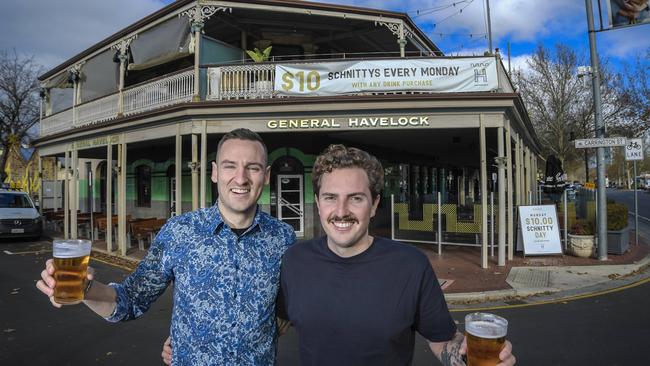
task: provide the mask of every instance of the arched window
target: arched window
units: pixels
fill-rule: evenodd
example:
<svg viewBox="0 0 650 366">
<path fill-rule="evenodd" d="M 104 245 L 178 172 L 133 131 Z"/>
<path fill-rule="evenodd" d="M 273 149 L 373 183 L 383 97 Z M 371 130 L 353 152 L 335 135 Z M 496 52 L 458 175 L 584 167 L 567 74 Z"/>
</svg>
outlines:
<svg viewBox="0 0 650 366">
<path fill-rule="evenodd" d="M 137 207 L 151 207 L 151 168 L 146 165 L 141 165 L 136 168 L 137 186 Z"/>
</svg>

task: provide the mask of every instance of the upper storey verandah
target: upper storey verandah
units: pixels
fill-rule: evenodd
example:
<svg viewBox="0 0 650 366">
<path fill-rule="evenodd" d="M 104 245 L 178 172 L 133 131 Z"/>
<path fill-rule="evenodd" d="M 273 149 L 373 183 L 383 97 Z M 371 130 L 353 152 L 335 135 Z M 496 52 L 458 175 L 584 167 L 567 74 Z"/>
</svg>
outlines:
<svg viewBox="0 0 650 366">
<path fill-rule="evenodd" d="M 439 57 L 443 54 L 417 27 L 406 14 L 352 7 L 295 1 L 256 0 L 252 1 L 194 1 L 180 0 L 141 20 L 91 47 L 41 76 L 43 91 L 43 117 L 41 125 L 41 138 L 80 127 L 125 117 L 175 104 L 212 99 L 247 98 L 269 98 L 274 96 L 267 85 L 255 82 L 274 79 L 274 64 L 283 62 L 415 57 Z M 252 63 L 244 51 L 256 48 L 262 50 L 269 46 L 273 48 L 268 62 Z M 216 68 L 231 75 L 217 78 Z M 221 90 L 215 94 L 215 81 Z"/>
</svg>

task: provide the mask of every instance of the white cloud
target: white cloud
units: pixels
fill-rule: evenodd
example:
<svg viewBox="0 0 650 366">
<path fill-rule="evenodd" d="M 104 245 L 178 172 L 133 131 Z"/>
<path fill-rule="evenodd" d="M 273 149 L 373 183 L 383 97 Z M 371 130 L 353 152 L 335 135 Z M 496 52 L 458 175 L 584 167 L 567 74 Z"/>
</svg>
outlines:
<svg viewBox="0 0 650 366">
<path fill-rule="evenodd" d="M 633 55 L 640 53 L 644 54 L 650 47 L 650 37 L 647 36 L 650 29 L 650 24 L 641 25 L 619 29 L 601 33 L 597 45 L 599 54 L 602 54 L 619 58 L 628 58 Z"/>
<path fill-rule="evenodd" d="M 501 0 L 490 2 L 490 10 L 493 36 L 495 40 L 507 36 L 516 40 L 534 40 L 541 35 L 547 35 L 559 32 L 566 32 L 575 33 L 584 32 L 586 27 L 584 2 L 578 1 L 556 0 Z M 431 12 L 414 19 L 420 24 L 437 24 L 435 31 L 462 31 L 474 33 L 486 33 L 485 0 L 436 0 L 407 0 L 403 1 L 393 0 L 328 0 L 327 2 L 383 9 L 393 9 L 415 15 L 412 11 L 430 9 L 456 3 L 456 5 L 439 11 Z M 576 22 L 585 23 L 585 26 L 577 26 Z M 453 15 L 461 10 L 461 14 Z"/>
<path fill-rule="evenodd" d="M 35 56 L 36 61 L 47 68 L 51 68 L 140 19 L 164 6 L 162 0 L 84 0 L 22 0 L 3 2 L 0 18 L 0 49 L 16 49 L 19 53 Z"/>
<path fill-rule="evenodd" d="M 547 36 L 556 33 L 574 33 L 584 31 L 584 27 L 576 26 L 576 22 L 582 22 L 585 14 L 584 7 L 579 1 L 553 0 L 536 1 L 526 0 L 504 0 L 491 2 L 491 21 L 493 38 L 495 41 L 503 38 L 507 38 L 517 41 L 533 41 L 541 36 Z M 474 0 L 462 13 L 445 21 L 437 28 L 443 30 L 452 31 L 465 30 L 472 33 L 486 33 L 485 9 L 483 0 Z M 432 14 L 429 20 L 434 23 L 443 19 L 448 14 Z M 453 13 L 456 9 L 450 9 L 447 13 Z"/>
<path fill-rule="evenodd" d="M 524 74 L 528 72 L 530 69 L 528 62 L 532 57 L 532 55 L 528 54 L 524 54 L 526 55 L 521 55 L 514 57 L 512 57 L 510 62 L 511 64 L 511 70 L 515 71 L 519 71 Z M 507 68 L 507 59 L 504 59 L 504 64 Z"/>
<path fill-rule="evenodd" d="M 487 47 L 476 47 L 474 48 L 460 48 L 450 49 L 446 50 L 445 54 L 448 56 L 483 56 L 487 49 Z"/>
</svg>

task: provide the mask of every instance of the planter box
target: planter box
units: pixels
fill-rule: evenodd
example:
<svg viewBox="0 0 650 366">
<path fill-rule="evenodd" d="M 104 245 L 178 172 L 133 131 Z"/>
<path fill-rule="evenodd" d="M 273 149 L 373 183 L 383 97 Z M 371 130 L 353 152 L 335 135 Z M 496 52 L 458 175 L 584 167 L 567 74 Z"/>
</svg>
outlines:
<svg viewBox="0 0 650 366">
<path fill-rule="evenodd" d="M 593 256 L 595 247 L 595 235 L 578 235 L 568 234 L 569 242 L 569 248 L 571 253 L 576 256 L 584 258 L 588 258 Z"/>
<path fill-rule="evenodd" d="M 624 254 L 628 250 L 629 246 L 629 226 L 620 231 L 607 231 L 608 249 L 608 253 L 620 255 Z"/>
</svg>

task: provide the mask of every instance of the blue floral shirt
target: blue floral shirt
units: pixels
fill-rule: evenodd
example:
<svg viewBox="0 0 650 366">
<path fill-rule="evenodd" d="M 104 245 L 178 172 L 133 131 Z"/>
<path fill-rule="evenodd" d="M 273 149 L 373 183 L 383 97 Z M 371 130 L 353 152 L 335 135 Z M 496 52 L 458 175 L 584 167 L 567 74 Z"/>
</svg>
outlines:
<svg viewBox="0 0 650 366">
<path fill-rule="evenodd" d="M 258 209 L 251 227 L 239 237 L 225 224 L 216 205 L 179 216 L 170 219 L 157 235 L 146 256 L 139 264 L 135 271 L 120 284 L 111 283 L 117 294 L 117 308 L 107 320 L 113 322 L 130 320 L 140 317 L 164 291 L 169 284 L 174 280 L 173 295 L 174 303 L 171 324 L 171 332 L 173 351 L 173 365 L 274 365 L 276 354 L 275 302 L 279 285 L 280 262 L 283 254 L 296 238 L 292 228 Z"/>
</svg>

